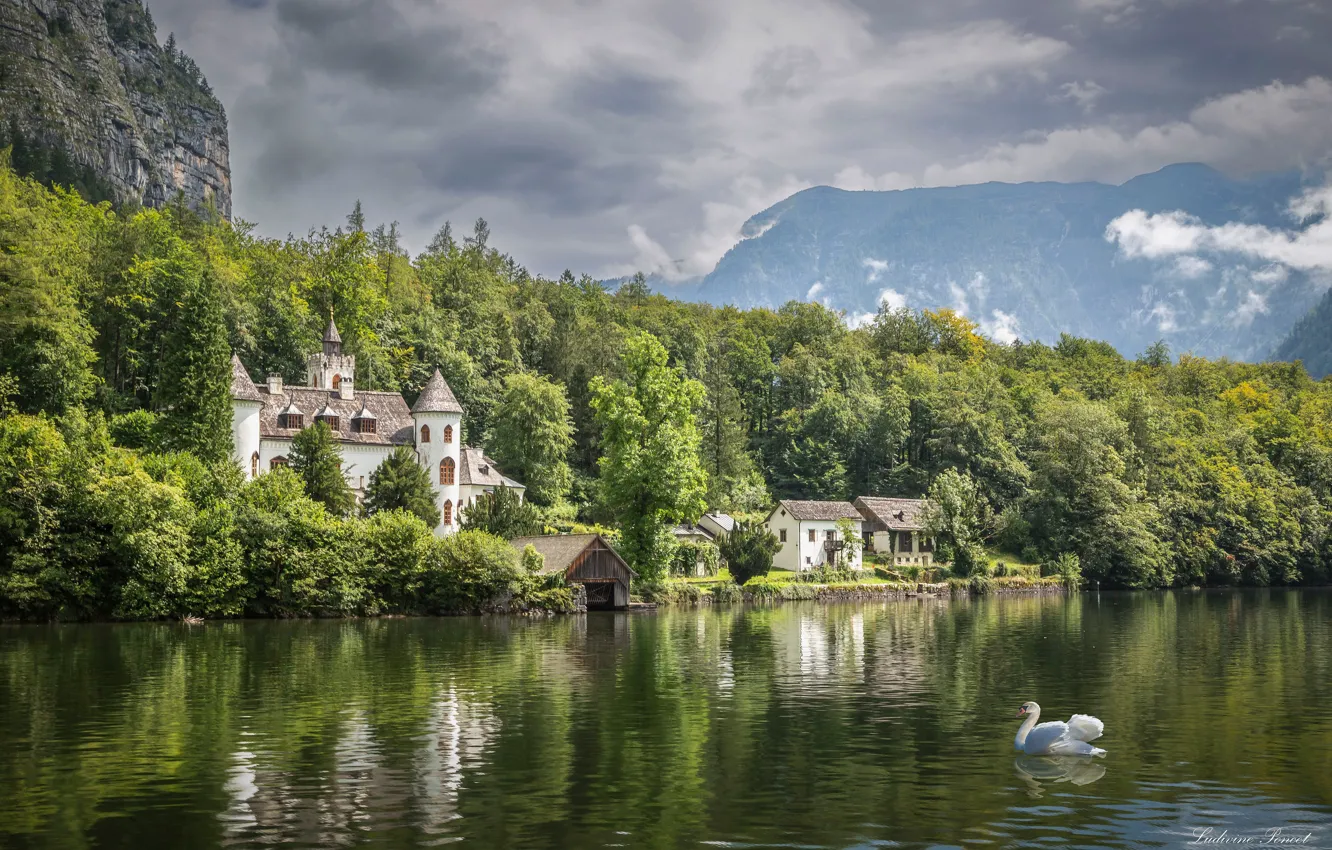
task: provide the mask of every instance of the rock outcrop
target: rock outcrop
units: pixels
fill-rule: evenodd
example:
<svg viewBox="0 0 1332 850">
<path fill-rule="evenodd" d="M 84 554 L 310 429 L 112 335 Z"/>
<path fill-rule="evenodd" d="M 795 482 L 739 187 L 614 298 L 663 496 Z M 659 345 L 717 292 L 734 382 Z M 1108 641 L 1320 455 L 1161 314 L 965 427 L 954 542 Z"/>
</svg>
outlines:
<svg viewBox="0 0 1332 850">
<path fill-rule="evenodd" d="M 21 170 L 20 147 L 29 162 L 66 163 L 106 185 L 116 200 L 162 207 L 182 193 L 187 203 L 196 208 L 211 206 L 228 219 L 232 210 L 229 150 L 225 112 L 192 59 L 177 50 L 172 40 L 159 46 L 152 18 L 140 0 L 0 0 L 0 132 L 15 149 L 15 167 Z M 60 169 L 48 167 L 42 177 L 59 180 Z"/>
</svg>

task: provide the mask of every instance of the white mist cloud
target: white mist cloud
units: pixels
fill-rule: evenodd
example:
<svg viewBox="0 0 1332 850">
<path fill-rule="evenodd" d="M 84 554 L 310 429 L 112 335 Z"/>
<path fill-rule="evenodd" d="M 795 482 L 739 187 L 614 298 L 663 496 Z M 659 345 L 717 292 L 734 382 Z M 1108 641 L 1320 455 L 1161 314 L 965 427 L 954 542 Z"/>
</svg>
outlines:
<svg viewBox="0 0 1332 850">
<path fill-rule="evenodd" d="M 811 302 L 815 301 L 824 290 L 824 285 L 822 281 L 818 281 L 810 287 L 806 294 L 806 300 Z"/>
<path fill-rule="evenodd" d="M 990 319 L 980 322 L 980 328 L 983 333 L 992 340 L 1003 345 L 1008 345 L 1020 338 L 1020 328 L 1017 318 L 1013 315 L 997 309 L 992 312 Z"/>
<path fill-rule="evenodd" d="M 894 311 L 907 308 L 907 299 L 902 293 L 890 288 L 886 288 L 880 292 L 878 299 L 879 304 L 885 306 Z"/>
<path fill-rule="evenodd" d="M 1130 258 L 1158 259 L 1203 253 L 1230 254 L 1304 271 L 1332 271 L 1332 192 L 1331 185 L 1309 190 L 1291 201 L 1289 212 L 1297 226 L 1287 229 L 1278 229 L 1260 225 L 1234 223 L 1212 226 L 1183 211 L 1149 214 L 1140 209 L 1127 212 L 1111 222 L 1105 232 L 1105 240 L 1118 244 L 1121 253 Z M 1278 273 L 1270 270 L 1269 277 Z"/>
<path fill-rule="evenodd" d="M 1213 268 L 1212 264 L 1206 260 L 1192 255 L 1185 255 L 1177 258 L 1173 268 L 1174 273 L 1180 277 L 1187 279 L 1195 279 L 1203 276 Z"/>
<path fill-rule="evenodd" d="M 1257 315 L 1267 313 L 1268 308 L 1265 296 L 1253 291 L 1247 291 L 1237 307 L 1231 323 L 1238 328 L 1252 324 Z"/>
<path fill-rule="evenodd" d="M 867 282 L 875 282 L 890 265 L 887 261 L 870 258 L 866 258 L 863 262 L 864 266 L 870 269 L 867 276 Z"/>
</svg>

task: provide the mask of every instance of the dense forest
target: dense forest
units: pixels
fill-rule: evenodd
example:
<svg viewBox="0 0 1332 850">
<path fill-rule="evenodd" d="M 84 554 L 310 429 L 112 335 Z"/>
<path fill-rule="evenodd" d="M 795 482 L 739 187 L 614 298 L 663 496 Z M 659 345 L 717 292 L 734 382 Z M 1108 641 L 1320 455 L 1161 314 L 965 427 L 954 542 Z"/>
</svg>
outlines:
<svg viewBox="0 0 1332 850">
<path fill-rule="evenodd" d="M 778 498 L 841 499 L 864 495 L 922 496 L 942 478 L 974 495 L 973 522 L 983 543 L 1037 562 L 1078 555 L 1084 578 L 1115 587 L 1324 582 L 1332 565 L 1332 381 L 1314 382 L 1299 363 L 1246 364 L 1173 355 L 1161 344 L 1130 361 L 1103 342 L 1065 336 L 1056 344 L 995 344 L 960 314 L 883 309 L 869 325 L 851 329 L 842 315 L 808 302 L 747 311 L 674 301 L 650 292 L 641 276 L 611 291 L 587 276 L 536 277 L 494 245 L 484 220 L 460 237 L 447 225 L 413 258 L 401 247 L 396 223 L 371 226 L 358 205 L 339 226 L 281 240 L 257 237 L 251 225 L 211 220 L 183 208 L 114 210 L 4 170 L 0 181 L 0 617 L 124 617 L 442 610 L 462 604 L 457 570 L 483 571 L 488 582 L 521 586 L 522 577 L 478 531 L 459 544 L 432 541 L 424 521 L 381 497 L 372 513 L 318 489 L 316 464 L 243 483 L 230 452 L 229 360 L 234 351 L 259 381 L 272 372 L 299 383 L 331 310 L 357 364 L 359 388 L 402 391 L 409 403 L 438 366 L 465 407 L 464 440 L 485 446 L 512 475 L 529 482 L 541 523 L 613 525 L 635 567 L 651 579 L 670 555 L 669 526 L 709 507 L 756 515 Z"/>
</svg>

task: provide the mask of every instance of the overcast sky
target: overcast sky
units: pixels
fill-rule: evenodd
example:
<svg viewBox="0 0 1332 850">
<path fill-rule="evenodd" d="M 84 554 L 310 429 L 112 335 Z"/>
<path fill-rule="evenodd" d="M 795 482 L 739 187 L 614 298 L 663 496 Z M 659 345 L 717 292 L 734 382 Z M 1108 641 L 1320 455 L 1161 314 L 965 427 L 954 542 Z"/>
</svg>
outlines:
<svg viewBox="0 0 1332 850">
<path fill-rule="evenodd" d="M 465 232 L 478 215 L 491 222 L 492 242 L 536 273 L 706 272 L 733 243 L 744 219 L 803 187 L 824 184 L 850 189 L 890 189 L 1001 180 L 1122 180 L 1173 162 L 1201 160 L 1232 173 L 1326 165 L 1332 136 L 1332 2 L 1300 0 L 675 0 L 148 0 L 163 41 L 170 30 L 197 61 L 229 111 L 235 212 L 273 237 L 341 223 L 359 197 L 371 222 L 397 220 L 414 252 L 448 219 Z"/>
</svg>

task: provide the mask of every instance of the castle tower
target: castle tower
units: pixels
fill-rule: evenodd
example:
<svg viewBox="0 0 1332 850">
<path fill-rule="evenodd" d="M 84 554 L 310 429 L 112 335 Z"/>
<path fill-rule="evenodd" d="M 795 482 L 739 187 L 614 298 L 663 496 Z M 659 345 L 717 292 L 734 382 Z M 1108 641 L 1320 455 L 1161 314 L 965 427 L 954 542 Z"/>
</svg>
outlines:
<svg viewBox="0 0 1332 850">
<path fill-rule="evenodd" d="M 260 414 L 263 399 L 238 357 L 233 354 L 232 361 L 231 395 L 233 414 L 232 426 L 233 438 L 233 456 L 240 465 L 247 480 L 254 478 L 259 474 L 260 424 Z"/>
<path fill-rule="evenodd" d="M 355 364 L 355 355 L 343 355 L 342 350 L 342 342 L 330 309 L 330 319 L 323 338 L 322 352 L 310 355 L 307 364 L 307 383 L 310 387 L 338 392 L 342 398 L 352 399 L 354 390 Z"/>
<path fill-rule="evenodd" d="M 461 418 L 463 409 L 440 372 L 437 368 L 412 408 L 415 431 L 415 442 L 419 461 L 429 474 L 441 515 L 441 522 L 436 531 L 436 535 L 445 535 L 458 530 L 460 493 L 459 478 L 461 470 Z"/>
</svg>

